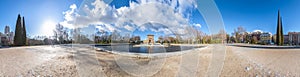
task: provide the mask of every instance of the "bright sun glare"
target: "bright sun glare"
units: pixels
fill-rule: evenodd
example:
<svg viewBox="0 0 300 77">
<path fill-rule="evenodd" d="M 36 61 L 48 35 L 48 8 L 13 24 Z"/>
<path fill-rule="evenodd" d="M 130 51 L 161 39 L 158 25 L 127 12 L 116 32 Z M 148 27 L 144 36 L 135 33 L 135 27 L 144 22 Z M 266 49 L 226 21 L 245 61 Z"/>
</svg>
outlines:
<svg viewBox="0 0 300 77">
<path fill-rule="evenodd" d="M 40 32 L 42 32 L 42 34 L 48 36 L 52 36 L 53 35 L 53 31 L 55 28 L 56 23 L 52 22 L 54 21 L 47 20 L 49 21 L 45 21 L 42 26 L 42 28 Z"/>
</svg>

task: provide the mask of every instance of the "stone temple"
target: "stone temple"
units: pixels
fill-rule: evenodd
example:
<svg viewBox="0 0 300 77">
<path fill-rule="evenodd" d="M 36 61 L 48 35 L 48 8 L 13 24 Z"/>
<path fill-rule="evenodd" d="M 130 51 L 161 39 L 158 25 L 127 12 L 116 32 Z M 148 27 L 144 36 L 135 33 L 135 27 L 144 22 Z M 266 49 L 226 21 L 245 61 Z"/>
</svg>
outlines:
<svg viewBox="0 0 300 77">
<path fill-rule="evenodd" d="M 148 36 L 147 34 L 147 38 L 144 42 L 145 44 L 154 45 L 155 40 L 154 39 L 154 35 L 149 34 Z"/>
</svg>

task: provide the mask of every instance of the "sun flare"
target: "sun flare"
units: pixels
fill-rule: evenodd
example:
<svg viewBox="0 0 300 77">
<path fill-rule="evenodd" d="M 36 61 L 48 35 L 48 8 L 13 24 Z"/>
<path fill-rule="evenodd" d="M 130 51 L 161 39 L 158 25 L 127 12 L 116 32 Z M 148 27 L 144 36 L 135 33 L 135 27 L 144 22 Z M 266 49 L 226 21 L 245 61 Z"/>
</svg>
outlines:
<svg viewBox="0 0 300 77">
<path fill-rule="evenodd" d="M 54 35 L 53 34 L 53 31 L 55 28 L 56 23 L 52 22 L 54 21 L 47 20 L 49 21 L 46 21 L 43 23 L 41 31 L 43 35 L 50 36 Z"/>
</svg>

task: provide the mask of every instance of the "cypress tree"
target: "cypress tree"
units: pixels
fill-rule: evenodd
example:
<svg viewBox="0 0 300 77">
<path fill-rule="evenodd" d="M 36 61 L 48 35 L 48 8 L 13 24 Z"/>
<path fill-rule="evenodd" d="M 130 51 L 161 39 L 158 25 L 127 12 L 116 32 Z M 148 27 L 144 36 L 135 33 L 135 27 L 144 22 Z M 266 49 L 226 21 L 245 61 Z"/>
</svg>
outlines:
<svg viewBox="0 0 300 77">
<path fill-rule="evenodd" d="M 17 46 L 23 46 L 27 44 L 26 29 L 25 25 L 25 21 L 24 16 L 22 19 L 20 15 L 21 14 L 19 14 L 17 19 L 15 31 L 14 41 L 14 45 Z"/>
<path fill-rule="evenodd" d="M 23 22 L 22 26 L 23 24 L 22 29 L 23 32 L 21 33 L 23 33 L 22 37 L 23 37 L 22 43 L 24 44 L 22 45 L 27 45 L 27 40 L 26 33 L 25 20 L 23 16 L 23 20 L 22 18 Z"/>
<path fill-rule="evenodd" d="M 14 40 L 14 45 L 17 46 L 22 46 L 23 45 L 22 42 L 22 31 L 21 18 L 20 14 L 19 14 L 16 22 L 16 26 Z"/>
<path fill-rule="evenodd" d="M 277 25 L 277 29 L 276 42 L 277 45 L 282 46 L 284 42 L 283 32 L 282 27 L 282 20 L 280 15 L 280 11 L 278 9 L 278 16 Z"/>
</svg>

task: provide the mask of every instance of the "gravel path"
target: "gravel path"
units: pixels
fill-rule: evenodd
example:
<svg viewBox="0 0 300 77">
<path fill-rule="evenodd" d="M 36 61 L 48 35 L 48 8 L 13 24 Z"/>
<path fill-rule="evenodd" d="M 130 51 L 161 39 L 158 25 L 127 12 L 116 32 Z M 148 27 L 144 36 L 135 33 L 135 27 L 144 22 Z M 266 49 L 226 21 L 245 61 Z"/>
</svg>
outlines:
<svg viewBox="0 0 300 77">
<path fill-rule="evenodd" d="M 235 47 L 232 47 L 234 52 L 239 58 L 244 59 L 249 63 L 252 64 L 252 68 L 257 69 L 261 72 L 257 75 L 267 76 L 271 75 L 276 76 L 294 76 L 299 77 L 300 75 L 299 73 L 300 69 L 299 67 L 300 63 L 300 59 L 299 61 L 300 55 L 300 49 L 272 49 L 254 48 Z"/>
<path fill-rule="evenodd" d="M 270 76 L 300 76 L 297 71 L 300 71 L 298 58 L 300 58 L 300 54 L 299 49 L 286 49 L 282 50 L 278 49 L 272 49 L 250 48 L 230 46 L 220 45 L 209 45 L 207 48 L 197 49 L 181 55 L 165 57 L 149 58 L 145 57 L 123 56 L 107 52 L 91 50 L 91 48 L 78 46 L 71 47 L 59 46 L 51 47 L 53 46 L 45 46 L 23 47 L 3 49 L 0 49 L 0 77 L 5 76 L 26 76 L 24 77 L 32 76 L 77 77 L 126 77 L 138 76 L 165 77 L 172 77 L 176 76 L 185 77 L 203 77 L 207 76 L 212 77 L 218 76 L 225 77 Z"/>
</svg>

